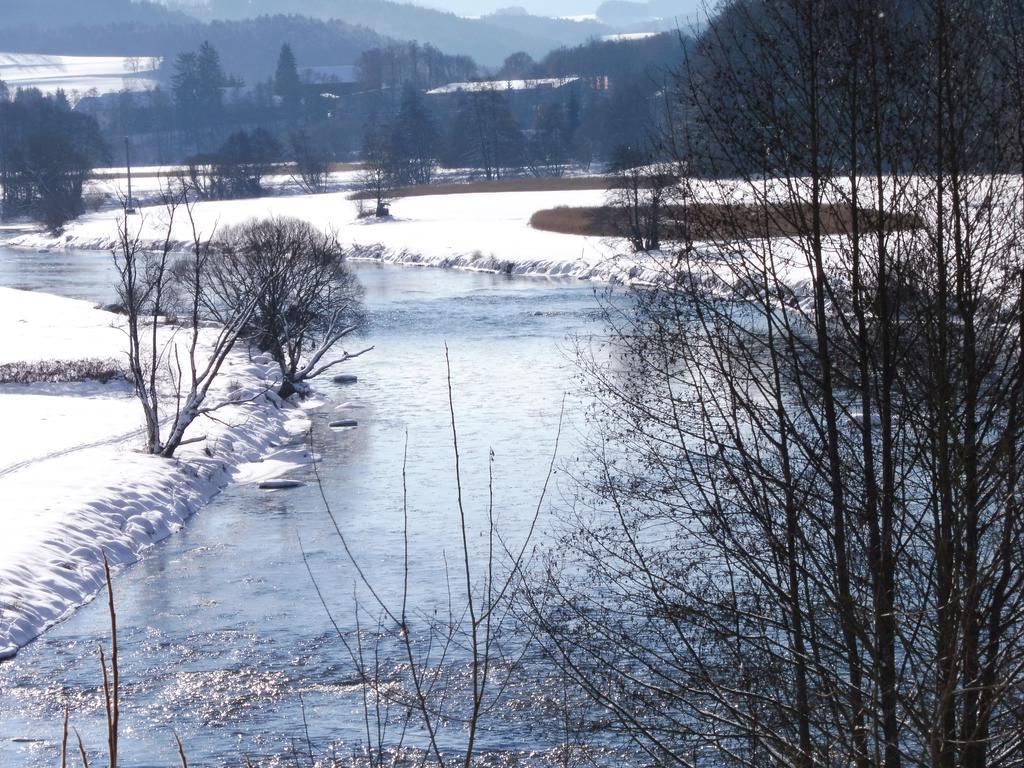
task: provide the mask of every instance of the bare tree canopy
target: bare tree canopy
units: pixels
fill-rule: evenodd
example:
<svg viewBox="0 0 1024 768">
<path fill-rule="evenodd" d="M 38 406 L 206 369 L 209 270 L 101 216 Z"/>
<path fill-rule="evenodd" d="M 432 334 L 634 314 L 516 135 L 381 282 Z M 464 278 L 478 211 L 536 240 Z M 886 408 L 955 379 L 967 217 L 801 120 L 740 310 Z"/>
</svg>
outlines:
<svg viewBox="0 0 1024 768">
<path fill-rule="evenodd" d="M 585 490 L 565 516 L 566 534 L 532 600 L 545 628 L 547 648 L 654 764 L 745 766 L 1019 766 L 1024 749 L 1024 517 L 1021 507 L 1024 323 L 1022 38 L 1020 5 L 1004 2 L 852 0 L 837 3 L 736 1 L 711 22 L 678 84 L 671 147 L 683 199 L 791 216 L 783 237 L 729 237 L 741 221 L 700 243 L 684 240 L 652 261 L 657 279 L 607 300 L 611 344 L 599 350 L 580 347 L 586 380 L 597 394 L 593 460 L 581 474 Z M 669 209 L 685 234 L 686 204 Z M 687 176 L 693 170 L 736 181 L 710 182 Z M 825 230 L 829 217 L 841 223 L 840 234 Z"/>
<path fill-rule="evenodd" d="M 287 398 L 299 390 L 309 380 L 363 352 L 335 353 L 335 348 L 344 338 L 355 334 L 364 323 L 361 302 L 362 290 L 357 279 L 345 266 L 343 250 L 333 235 L 321 233 L 307 222 L 288 218 L 271 218 L 253 221 L 221 231 L 213 246 L 215 255 L 206 276 L 208 286 L 207 303 L 211 316 L 227 320 L 252 301 L 256 305 L 245 327 L 258 349 L 269 353 L 280 366 L 281 379 L 278 395 Z"/>
</svg>

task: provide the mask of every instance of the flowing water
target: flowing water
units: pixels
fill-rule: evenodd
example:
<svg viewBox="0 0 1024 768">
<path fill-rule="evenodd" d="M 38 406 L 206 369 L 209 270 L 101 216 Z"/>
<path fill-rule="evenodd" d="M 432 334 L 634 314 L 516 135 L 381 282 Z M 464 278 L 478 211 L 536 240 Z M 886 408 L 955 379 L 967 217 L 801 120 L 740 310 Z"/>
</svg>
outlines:
<svg viewBox="0 0 1024 768">
<path fill-rule="evenodd" d="M 529 529 L 554 450 L 564 394 L 575 388 L 571 336 L 601 331 L 592 285 L 571 281 L 550 281 L 425 269 L 356 265 L 366 293 L 370 330 L 350 347 L 374 345 L 374 350 L 345 368 L 360 378 L 355 385 L 324 384 L 317 388 L 327 402 L 312 413 L 312 440 L 327 500 L 360 565 L 386 602 L 401 598 L 403 578 L 403 456 L 407 456 L 410 603 L 426 613 L 447 600 L 447 575 L 456 569 L 461 546 L 445 359 L 448 346 L 474 572 L 480 573 L 488 499 L 488 471 L 493 451 L 494 515 L 510 547 L 519 544 Z M 366 597 L 331 523 L 311 469 L 294 473 L 308 485 L 291 491 L 266 492 L 250 484 L 230 487 L 173 536 L 115 575 L 123 681 L 122 763 L 130 767 L 176 765 L 175 732 L 186 745 L 193 766 L 240 765 L 246 754 L 262 765 L 291 765 L 310 743 L 318 756 L 356 753 L 367 738 L 355 666 L 316 595 L 304 556 L 343 635 L 354 629 L 354 590 Z M 105 753 L 97 646 L 109 634 L 105 600 L 96 600 L 0 666 L 0 766 L 54 766 L 65 703 L 96 761 Z M 109 254 L 64 252 L 39 254 L 0 251 L 0 284 L 105 302 L 112 300 Z M 485 734 L 481 747 L 499 763 L 548 759 L 558 743 L 558 735 L 504 714 Z M 568 397 L 559 455 L 568 460 L 582 435 L 581 399 Z M 523 678 L 510 691 L 505 712 L 529 713 L 548 694 Z M 338 431 L 327 425 L 341 414 L 358 420 L 358 428 Z M 556 477 L 543 510 L 571 490 Z M 551 520 L 542 511 L 535 541 L 542 543 Z M 423 744 L 414 728 L 404 743 Z M 457 743 L 459 726 L 448 725 Z"/>
</svg>

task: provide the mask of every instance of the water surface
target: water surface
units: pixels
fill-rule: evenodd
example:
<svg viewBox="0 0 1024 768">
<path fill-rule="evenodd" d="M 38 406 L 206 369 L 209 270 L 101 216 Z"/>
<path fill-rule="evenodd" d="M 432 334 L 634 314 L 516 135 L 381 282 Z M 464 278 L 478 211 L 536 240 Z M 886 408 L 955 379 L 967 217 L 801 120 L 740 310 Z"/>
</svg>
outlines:
<svg viewBox="0 0 1024 768">
<path fill-rule="evenodd" d="M 480 557 L 488 495 L 488 466 L 493 451 L 495 518 L 509 542 L 520 542 L 533 516 L 555 444 L 563 395 L 575 387 L 568 335 L 598 331 L 593 287 L 585 283 L 357 264 L 369 312 L 369 331 L 349 347 L 376 347 L 345 370 L 360 376 L 355 386 L 321 385 L 327 404 L 312 414 L 312 439 L 327 499 L 356 556 L 385 600 L 401 598 L 403 512 L 402 467 L 406 444 L 412 603 L 423 611 L 446 600 L 445 564 L 454 562 L 460 546 L 445 357 L 448 344 L 472 550 Z M 302 707 L 312 743 L 323 758 L 330 744 L 344 754 L 366 741 L 356 670 L 318 600 L 302 557 L 304 553 L 342 632 L 353 630 L 355 572 L 340 545 L 311 472 L 304 472 L 307 487 L 287 492 L 264 492 L 251 485 L 232 486 L 174 535 L 115 576 L 124 686 L 122 757 L 127 766 L 165 766 L 175 762 L 173 731 L 184 740 L 194 765 L 239 765 L 243 754 L 270 764 L 292 764 L 291 752 L 306 744 Z M 53 766 L 65 702 L 97 761 L 104 743 L 97 648 L 108 632 L 105 604 L 96 600 L 0 667 L 0 765 Z M 110 255 L 77 252 L 33 253 L 0 251 L 0 284 L 107 302 L 112 299 Z M 507 761 L 532 753 L 543 756 L 558 742 L 555 736 L 511 718 L 485 735 L 482 748 Z M 582 427 L 579 397 L 569 397 L 560 455 L 570 457 Z M 536 707 L 543 692 L 512 689 L 510 713 Z M 357 429 L 336 431 L 326 425 L 341 414 L 359 420 Z M 556 482 L 550 501 L 567 491 Z M 548 520 L 542 515 L 538 541 Z"/>
</svg>

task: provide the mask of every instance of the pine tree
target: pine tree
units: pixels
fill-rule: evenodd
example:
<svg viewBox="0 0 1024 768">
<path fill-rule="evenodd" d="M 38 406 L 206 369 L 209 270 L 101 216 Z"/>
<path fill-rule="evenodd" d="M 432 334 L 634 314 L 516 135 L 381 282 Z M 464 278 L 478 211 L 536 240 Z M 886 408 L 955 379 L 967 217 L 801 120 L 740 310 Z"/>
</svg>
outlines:
<svg viewBox="0 0 1024 768">
<path fill-rule="evenodd" d="M 222 110 L 223 104 L 222 88 L 227 84 L 227 77 L 222 67 L 219 52 L 206 40 L 199 48 L 196 57 L 197 94 L 199 105 L 208 122 L 213 122 Z"/>
<path fill-rule="evenodd" d="M 197 55 L 193 52 L 179 53 L 175 60 L 171 83 L 174 99 L 182 124 L 191 126 L 197 120 L 200 109 Z"/>
<path fill-rule="evenodd" d="M 404 87 L 398 117 L 393 131 L 392 146 L 394 156 L 395 172 L 400 183 L 426 184 L 430 182 L 436 162 L 438 139 L 438 131 L 435 120 L 426 105 L 420 93 L 412 84 L 407 82 Z"/>
<path fill-rule="evenodd" d="M 296 59 L 290 45 L 286 43 L 281 46 L 274 81 L 274 93 L 281 98 L 284 106 L 290 116 L 295 116 L 298 112 L 301 105 L 302 96 L 301 91 L 301 82 L 298 73 Z"/>
</svg>

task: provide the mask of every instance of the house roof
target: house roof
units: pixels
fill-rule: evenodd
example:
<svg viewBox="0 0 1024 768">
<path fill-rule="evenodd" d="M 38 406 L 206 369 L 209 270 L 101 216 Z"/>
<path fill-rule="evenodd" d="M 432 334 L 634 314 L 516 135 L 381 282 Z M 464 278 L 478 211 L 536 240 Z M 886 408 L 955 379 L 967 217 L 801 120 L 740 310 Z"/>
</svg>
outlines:
<svg viewBox="0 0 1024 768">
<path fill-rule="evenodd" d="M 427 91 L 427 95 L 440 95 L 461 92 L 478 92 L 493 91 L 497 92 L 510 91 L 524 91 L 554 89 L 563 87 L 579 80 L 577 76 L 576 77 L 550 78 L 528 79 L 488 80 L 452 83 Z"/>
</svg>

